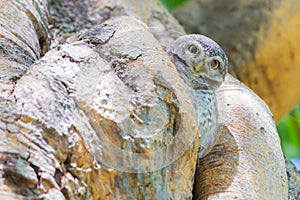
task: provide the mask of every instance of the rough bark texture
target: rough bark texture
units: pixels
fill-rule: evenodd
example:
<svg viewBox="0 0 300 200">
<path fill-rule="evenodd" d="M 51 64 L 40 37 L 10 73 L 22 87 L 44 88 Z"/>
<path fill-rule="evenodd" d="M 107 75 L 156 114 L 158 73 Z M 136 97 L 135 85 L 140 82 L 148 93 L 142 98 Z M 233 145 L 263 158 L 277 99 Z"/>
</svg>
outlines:
<svg viewBox="0 0 300 200">
<path fill-rule="evenodd" d="M 122 16 L 129 16 L 134 17 L 146 23 L 163 48 L 165 48 L 179 36 L 185 32 L 179 24 L 166 10 L 158 1 L 137 0 L 113 0 L 115 1 L 107 0 L 86 0 L 82 1 L 78 0 L 70 1 L 54 1 L 50 1 L 50 12 L 54 21 L 53 28 L 56 35 L 54 45 L 58 43 L 63 43 L 70 34 L 83 29 L 84 28 L 89 28 L 94 25 L 102 23 L 111 18 Z"/>
<path fill-rule="evenodd" d="M 41 54 L 45 53 L 45 49 L 43 50 L 46 46 L 48 36 L 47 27 L 48 29 L 47 12 L 47 5 L 45 1 L 37 2 L 39 1 L 34 1 L 31 3 L 24 1 L 18 1 L 0 0 L 0 12 L 1 16 L 0 23 L 1 27 L 0 32 L 1 39 L 0 40 L 0 59 L 1 67 L 0 84 L 6 84 L 15 82 L 24 72 L 28 66 L 38 59 L 39 59 Z"/>
<path fill-rule="evenodd" d="M 196 145 L 199 141 L 196 123 L 196 116 L 184 85 L 177 72 L 158 42 L 144 24 L 132 18 L 121 18 L 93 28 L 68 40 L 70 44 L 61 45 L 49 52 L 40 60 L 30 67 L 25 75 L 20 78 L 7 100 L 6 108 L 1 109 L 7 117 L 2 126 L 3 146 L 2 152 L 4 155 L 12 153 L 16 156 L 4 158 L 10 161 L 10 170 L 5 171 L 3 177 L 8 188 L 16 193 L 30 198 L 69 199 L 191 199 L 197 153 Z M 17 183 L 21 181 L 27 183 L 22 188 Z"/>
<path fill-rule="evenodd" d="M 199 141 L 196 123 L 196 116 L 184 85 L 163 49 L 183 31 L 177 23 L 157 1 L 132 1 L 128 0 L 108 1 L 86 0 L 84 1 L 51 1 L 50 11 L 55 17 L 51 28 L 53 36 L 52 49 L 44 57 L 28 68 L 31 63 L 38 58 L 42 51 L 43 41 L 47 39 L 46 22 L 47 11 L 42 12 L 46 4 L 41 1 L 34 1 L 25 8 L 35 5 L 41 16 L 33 18 L 29 38 L 33 41 L 27 44 L 38 56 L 28 53 L 30 60 L 26 61 L 27 55 L 19 54 L 21 58 L 13 59 L 8 56 L 4 57 L 5 62 L 15 62 L 14 66 L 10 63 L 1 68 L 0 130 L 1 174 L 0 183 L 1 197 L 8 199 L 36 198 L 49 199 L 191 199 L 196 162 L 197 145 Z M 266 197 L 271 194 L 266 188 L 276 187 L 280 197 L 285 197 L 287 193 L 286 175 L 282 163 L 283 159 L 269 111 L 261 100 L 230 76 L 218 93 L 219 106 L 223 127 L 220 131 L 219 141 L 213 152 L 200 162 L 196 175 L 194 198 L 230 199 L 233 193 L 238 197 Z M 242 105 L 237 101 L 244 92 L 249 95 L 249 103 L 256 106 L 258 112 L 250 112 L 253 107 Z M 76 35 L 72 33 L 84 28 L 91 28 Z M 227 92 L 231 87 L 235 88 L 227 99 Z M 253 190 L 245 191 L 244 185 L 248 186 Z M 20 23 L 24 18 L 20 17 L 15 23 Z M 3 77 L 16 77 L 13 81 Z M 7 8 L 11 16 L 14 11 Z M 115 18 L 119 16 L 132 16 L 124 18 Z M 136 19 L 144 21 L 150 28 L 141 22 Z"/>
<path fill-rule="evenodd" d="M 227 0 L 223 1 L 203 0 L 191 0 L 181 7 L 174 11 L 174 14 L 188 32 L 205 34 L 213 38 L 220 43 L 227 53 L 231 64 L 231 72 L 257 93 L 267 104 L 273 113 L 276 121 L 280 119 L 300 102 L 300 90 L 298 89 L 300 72 L 300 58 L 297 54 L 300 50 L 298 43 L 300 42 L 299 16 L 300 2 L 292 0 L 284 1 L 280 0 L 266 1 L 262 0 L 248 1 L 241 1 Z"/>
<path fill-rule="evenodd" d="M 1 170 L 0 187 L 2 199 L 22 199 L 23 196 L 30 196 L 37 192 L 37 184 L 38 180 L 35 172 L 35 168 L 28 161 L 33 154 L 29 153 L 34 149 L 41 151 L 37 146 L 32 146 L 24 148 L 32 138 L 28 134 L 20 135 L 18 134 L 20 130 L 16 122 L 20 117 L 17 112 L 12 94 L 15 88 L 15 85 L 25 72 L 28 66 L 32 64 L 35 60 L 39 59 L 40 55 L 44 53 L 47 42 L 48 35 L 47 6 L 46 1 L 14 1 L 2 0 L 0 3 L 1 26 L 0 33 L 1 37 L 0 42 L 0 61 L 1 67 L 0 72 L 0 133 L 1 137 L 0 148 L 0 165 Z M 17 136 L 22 137 L 22 142 L 16 140 Z M 36 162 L 40 161 L 36 158 Z M 44 168 L 48 168 L 45 164 Z M 25 128 L 23 131 L 26 132 Z"/>
</svg>

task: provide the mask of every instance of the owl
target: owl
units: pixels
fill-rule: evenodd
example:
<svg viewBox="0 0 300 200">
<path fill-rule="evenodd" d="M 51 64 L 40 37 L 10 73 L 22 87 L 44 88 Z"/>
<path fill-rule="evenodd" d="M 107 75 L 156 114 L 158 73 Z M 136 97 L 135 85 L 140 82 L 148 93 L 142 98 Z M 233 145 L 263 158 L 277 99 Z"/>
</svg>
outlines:
<svg viewBox="0 0 300 200">
<path fill-rule="evenodd" d="M 198 121 L 198 125 L 201 135 L 198 157 L 201 158 L 208 154 L 214 145 L 217 137 L 218 118 L 217 111 L 217 105 L 215 91 L 221 84 L 223 82 L 228 71 L 228 60 L 222 48 L 213 40 L 205 36 L 197 34 L 183 35 L 173 42 L 167 50 L 168 55 L 175 66 L 181 77 L 184 81 L 189 91 L 190 97 L 197 114 Z"/>
</svg>

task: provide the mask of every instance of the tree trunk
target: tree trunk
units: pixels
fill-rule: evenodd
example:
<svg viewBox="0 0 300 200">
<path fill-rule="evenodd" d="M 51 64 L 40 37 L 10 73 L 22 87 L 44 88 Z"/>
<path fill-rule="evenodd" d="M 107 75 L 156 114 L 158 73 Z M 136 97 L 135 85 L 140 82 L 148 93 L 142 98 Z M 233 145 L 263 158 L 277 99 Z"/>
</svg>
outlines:
<svg viewBox="0 0 300 200">
<path fill-rule="evenodd" d="M 3 50 L 2 56 L 0 113 L 1 153 L 1 196 L 6 199 L 38 198 L 51 199 L 203 199 L 237 198 L 287 199 L 287 185 L 284 161 L 274 123 L 267 107 L 253 92 L 229 75 L 217 93 L 220 121 L 220 136 L 214 150 L 202 160 L 197 161 L 197 147 L 199 143 L 199 133 L 196 121 L 196 115 L 184 84 L 163 49 L 184 31 L 173 18 L 157 1 L 134 1 L 126 0 L 108 1 L 86 0 L 84 1 L 50 1 L 49 10 L 53 20 L 50 28 L 53 38 L 50 50 L 41 58 L 48 46 L 47 18 L 48 14 L 46 1 L 34 1 L 30 3 L 21 3 L 13 1 L 2 1 L 1 5 L 6 6 L 0 16 L 12 16 L 14 26 L 10 26 L 2 21 L 4 29 L 0 30 L 7 43 L 0 44 Z M 242 96 L 247 103 L 239 101 Z"/>
</svg>

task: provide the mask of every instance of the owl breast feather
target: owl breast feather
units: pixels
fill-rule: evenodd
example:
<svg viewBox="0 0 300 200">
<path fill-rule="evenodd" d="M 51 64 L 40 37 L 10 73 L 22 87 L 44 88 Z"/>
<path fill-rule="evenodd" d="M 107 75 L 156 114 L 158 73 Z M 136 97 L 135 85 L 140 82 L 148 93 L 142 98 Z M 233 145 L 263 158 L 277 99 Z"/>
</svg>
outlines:
<svg viewBox="0 0 300 200">
<path fill-rule="evenodd" d="M 215 143 L 217 136 L 217 129 L 218 123 L 216 99 L 215 94 L 213 90 L 194 90 L 193 100 L 195 108 L 197 112 L 198 122 L 198 127 L 200 131 L 201 136 L 200 141 L 200 148 L 201 150 L 197 156 L 202 157 L 209 153 L 210 151 L 213 147 Z"/>
</svg>

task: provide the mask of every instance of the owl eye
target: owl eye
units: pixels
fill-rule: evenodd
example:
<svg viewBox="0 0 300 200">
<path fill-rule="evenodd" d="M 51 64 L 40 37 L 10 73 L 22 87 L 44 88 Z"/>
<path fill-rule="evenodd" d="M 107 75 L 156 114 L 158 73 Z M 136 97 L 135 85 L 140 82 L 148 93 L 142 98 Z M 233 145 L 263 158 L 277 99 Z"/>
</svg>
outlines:
<svg viewBox="0 0 300 200">
<path fill-rule="evenodd" d="M 194 54 L 199 54 L 200 50 L 199 52 L 199 48 L 194 45 L 190 45 L 189 47 L 189 51 Z"/>
<path fill-rule="evenodd" d="M 220 62 L 217 60 L 215 59 L 211 61 L 210 64 L 211 68 L 215 70 L 219 68 L 220 66 Z"/>
</svg>

